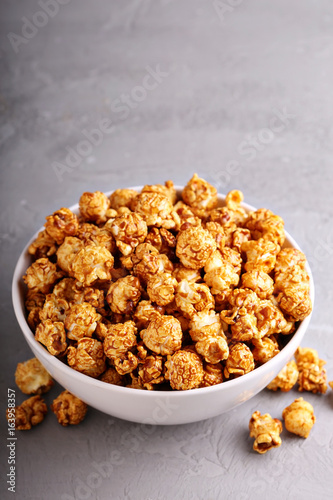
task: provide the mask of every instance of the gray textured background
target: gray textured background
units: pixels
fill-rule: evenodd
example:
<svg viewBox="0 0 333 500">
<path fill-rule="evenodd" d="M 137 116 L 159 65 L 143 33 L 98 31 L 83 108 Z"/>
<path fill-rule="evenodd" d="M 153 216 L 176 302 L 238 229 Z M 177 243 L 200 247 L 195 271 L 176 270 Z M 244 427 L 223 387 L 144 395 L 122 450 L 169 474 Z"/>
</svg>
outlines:
<svg viewBox="0 0 333 500">
<path fill-rule="evenodd" d="M 13 388 L 16 363 L 31 357 L 11 309 L 10 285 L 15 262 L 27 240 L 44 222 L 44 217 L 60 207 L 74 204 L 84 190 L 108 190 L 129 185 L 162 182 L 169 178 L 182 185 L 196 172 L 216 185 L 221 193 L 236 187 L 244 191 L 247 203 L 272 209 L 286 220 L 286 229 L 293 234 L 309 258 L 316 283 L 315 311 L 302 346 L 315 347 L 326 361 L 329 379 L 333 379 L 332 279 L 333 231 L 332 225 L 333 75 L 333 6 L 331 0 L 226 0 L 218 5 L 214 1 L 137 0 L 112 2 L 105 0 L 70 0 L 53 18 L 37 15 L 41 8 L 36 0 L 2 0 L 0 6 L 0 40 L 1 264 L 1 392 L 2 416 L 8 387 Z M 125 500 L 222 499 L 294 499 L 329 499 L 333 484 L 333 390 L 324 395 L 304 395 L 314 405 L 317 421 L 307 441 L 282 432 L 283 446 L 263 456 L 253 453 L 247 427 L 251 413 L 257 409 L 279 418 L 283 408 L 299 395 L 296 390 L 286 394 L 271 394 L 266 390 L 231 413 L 196 424 L 171 427 L 148 427 L 117 420 L 92 409 L 79 427 L 61 428 L 52 413 L 33 431 L 17 433 L 17 498 L 31 500 L 106 499 Z M 65 164 L 68 148 L 77 148 L 84 138 L 82 131 L 95 129 L 103 118 L 111 120 L 114 127 L 72 168 L 60 175 L 54 162 Z M 13 494 L 6 493 L 7 453 L 5 432 L 1 439 L 1 498 L 13 498 Z M 158 66 L 164 75 L 153 90 L 138 90 L 149 70 Z M 21 39 L 25 18 L 44 25 Z M 49 403 L 60 390 L 59 386 L 46 396 Z M 130 104 L 120 109 L 120 100 L 127 100 L 126 94 L 131 96 Z M 96 473 L 105 461 L 114 465 Z M 17 389 L 17 403 L 25 399 Z M 281 123 L 276 118 L 281 113 L 287 116 Z"/>
</svg>

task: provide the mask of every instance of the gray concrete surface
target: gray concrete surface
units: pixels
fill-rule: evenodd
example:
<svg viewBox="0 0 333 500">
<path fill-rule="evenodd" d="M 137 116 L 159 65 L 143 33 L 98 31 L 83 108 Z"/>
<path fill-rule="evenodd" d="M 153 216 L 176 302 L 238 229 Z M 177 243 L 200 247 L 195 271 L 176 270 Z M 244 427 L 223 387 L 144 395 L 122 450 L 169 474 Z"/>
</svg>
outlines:
<svg viewBox="0 0 333 500">
<path fill-rule="evenodd" d="M 253 452 L 247 428 L 250 415 L 256 408 L 279 418 L 283 410 L 299 393 L 271 394 L 266 390 L 231 413 L 199 423 L 172 427 L 141 426 L 116 419 L 92 409 L 79 427 L 61 428 L 51 413 L 40 427 L 16 435 L 16 494 L 7 491 L 8 455 L 6 425 L 3 414 L 8 388 L 15 388 L 14 371 L 17 363 L 30 357 L 11 306 L 10 285 L 15 262 L 27 240 L 43 224 L 45 215 L 76 202 L 84 190 L 108 190 L 129 185 L 162 182 L 169 178 L 182 185 L 196 172 L 216 185 L 221 193 L 235 187 L 244 191 L 247 203 L 270 208 L 286 220 L 286 229 L 293 234 L 309 258 L 316 283 L 316 299 L 313 319 L 302 345 L 317 348 L 321 357 L 327 360 L 328 379 L 333 379 L 332 279 L 333 230 L 332 226 L 333 148 L 333 6 L 331 1 L 297 0 L 154 1 L 54 0 L 43 10 L 37 1 L 2 0 L 0 7 L 0 40 L 1 264 L 1 426 L 1 497 L 29 500 L 81 499 L 160 500 L 272 499 L 331 499 L 333 480 L 333 391 L 321 396 L 306 393 L 306 399 L 314 405 L 317 421 L 307 441 L 284 433 L 282 446 L 261 457 Z M 46 397 L 49 403 L 57 393 L 57 387 Z M 25 397 L 16 389 L 17 403 Z M 81 145 L 88 137 L 96 142 Z M 103 130 L 90 136 L 92 129 Z"/>
</svg>

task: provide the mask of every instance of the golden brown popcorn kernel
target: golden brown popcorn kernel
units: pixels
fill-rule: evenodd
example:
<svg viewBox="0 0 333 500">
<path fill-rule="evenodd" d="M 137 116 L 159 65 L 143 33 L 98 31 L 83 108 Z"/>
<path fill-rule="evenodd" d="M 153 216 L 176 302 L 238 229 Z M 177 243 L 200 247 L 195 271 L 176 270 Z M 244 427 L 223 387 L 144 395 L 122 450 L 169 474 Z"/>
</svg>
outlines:
<svg viewBox="0 0 333 500">
<path fill-rule="evenodd" d="M 178 282 L 182 281 L 184 279 L 190 283 L 192 282 L 194 283 L 200 281 L 201 281 L 201 274 L 199 269 L 192 269 L 184 267 L 182 264 L 177 263 L 174 265 L 174 269 L 172 273 L 172 276 L 174 276 Z"/>
<path fill-rule="evenodd" d="M 140 281 L 137 277 L 133 276 L 125 276 L 127 277 L 120 278 L 114 283 L 112 283 L 107 292 L 106 299 L 110 307 L 111 311 L 117 314 L 131 314 L 135 308 L 139 301 L 141 296 L 141 288 Z"/>
<path fill-rule="evenodd" d="M 149 232 L 144 242 L 151 244 L 157 249 L 159 253 L 166 254 L 170 259 L 170 257 L 174 258 L 174 249 L 176 246 L 176 238 L 171 232 L 166 229 L 162 227 L 160 228 L 152 227 Z"/>
<path fill-rule="evenodd" d="M 103 227 L 99 227 L 91 223 L 81 223 L 76 236 L 82 241 L 85 246 L 91 244 L 98 246 L 104 246 L 112 255 L 116 249 L 116 244 L 110 231 L 110 227 L 108 221 Z"/>
<path fill-rule="evenodd" d="M 258 333 L 259 333 L 258 337 L 261 338 L 267 335 L 267 336 L 278 333 L 287 334 L 291 333 L 294 329 L 294 323 L 286 320 L 280 309 L 269 300 L 260 300 L 257 306 L 256 305 L 255 313 L 257 320 Z"/>
<path fill-rule="evenodd" d="M 29 313 L 27 319 L 27 321 L 32 331 L 35 332 L 35 331 L 37 327 L 40 323 L 41 321 L 40 314 L 42 310 L 40 307 L 34 307 Z"/>
<path fill-rule="evenodd" d="M 246 262 L 244 266 L 246 271 L 250 271 L 256 269 L 260 270 L 268 274 L 273 270 L 276 262 L 276 256 L 280 249 L 280 247 L 275 243 L 261 239 L 255 240 L 246 241 L 242 244 L 241 251 L 246 254 Z"/>
<path fill-rule="evenodd" d="M 138 194 L 138 192 L 133 189 L 129 189 L 125 188 L 123 189 L 117 189 L 111 194 L 110 199 L 110 205 L 112 209 L 118 210 L 119 208 L 126 207 L 130 208 L 132 202 Z"/>
<path fill-rule="evenodd" d="M 280 351 L 278 343 L 275 337 L 273 336 L 267 336 L 263 338 L 259 339 L 253 339 L 252 342 L 254 348 L 252 352 L 255 362 L 260 364 L 264 364 L 278 354 Z"/>
<path fill-rule="evenodd" d="M 69 392 L 70 391 L 65 390 L 55 399 L 54 399 L 52 404 L 51 409 L 56 416 L 58 421 L 62 426 L 75 425 L 79 424 L 85 417 L 88 408 L 87 404 Z"/>
<path fill-rule="evenodd" d="M 259 337 L 259 334 L 257 326 L 257 319 L 255 315 L 250 313 L 247 313 L 245 309 L 238 311 L 238 314 L 231 325 L 232 340 L 240 342 L 245 342 Z M 223 314 L 220 316 L 223 317 Z"/>
<path fill-rule="evenodd" d="M 51 262 L 48 258 L 40 258 L 33 263 L 27 270 L 25 276 L 24 274 L 23 279 L 29 289 L 34 289 L 35 292 L 40 292 L 44 294 L 49 293 L 55 283 L 63 276 L 62 272 L 57 270 L 57 266 Z"/>
<path fill-rule="evenodd" d="M 172 273 L 173 269 L 173 265 L 172 263 L 165 254 L 159 254 L 155 247 L 147 243 L 141 243 L 136 249 L 135 254 L 132 259 L 133 274 L 139 278 L 145 285 L 150 277 L 156 274 L 160 274 L 166 272 Z M 124 262 L 122 261 L 122 262 L 124 266 Z"/>
<path fill-rule="evenodd" d="M 251 232 L 248 229 L 244 228 L 236 228 L 235 230 L 231 232 L 230 237 L 230 247 L 237 251 L 237 252 L 241 253 L 242 244 L 247 241 L 250 241 L 252 238 Z"/>
<path fill-rule="evenodd" d="M 111 222 L 106 225 L 115 239 L 118 248 L 125 257 L 131 254 L 139 244 L 144 242 L 147 236 L 148 231 L 146 222 L 140 214 L 130 212 L 118 216 Z"/>
<path fill-rule="evenodd" d="M 268 274 L 263 271 L 256 269 L 254 269 L 243 274 L 241 278 L 241 286 L 244 288 L 248 288 L 252 290 L 257 294 L 260 299 L 266 299 L 270 297 L 273 293 L 274 289 L 274 281 Z"/>
<path fill-rule="evenodd" d="M 182 335 L 181 324 L 175 317 L 167 315 L 163 316 L 157 316 L 152 318 L 146 329 L 141 331 L 140 335 L 146 347 L 155 353 L 163 356 L 171 354 L 181 348 L 183 333 Z"/>
<path fill-rule="evenodd" d="M 167 229 L 173 228 L 175 224 L 171 216 L 173 206 L 168 196 L 155 192 L 142 192 L 134 199 L 131 207 L 133 211 L 140 215 L 144 220 L 148 226 L 164 227 Z"/>
<path fill-rule="evenodd" d="M 197 227 L 202 226 L 202 222 L 200 217 L 196 216 L 191 208 L 187 205 L 181 201 L 179 201 L 173 206 L 172 216 L 175 222 L 175 228 L 177 231 L 186 229 L 192 226 Z"/>
<path fill-rule="evenodd" d="M 182 197 L 183 201 L 193 209 L 197 211 L 201 214 L 209 210 L 214 209 L 217 205 L 218 201 L 216 188 L 203 179 L 199 178 L 197 174 L 194 174 L 182 191 Z"/>
<path fill-rule="evenodd" d="M 79 205 L 80 211 L 82 217 L 84 221 L 94 222 L 98 224 L 105 222 L 107 219 L 107 212 L 110 206 L 110 201 L 106 195 L 99 191 L 94 192 L 84 192 L 81 196 L 79 201 Z"/>
<path fill-rule="evenodd" d="M 303 252 L 295 248 L 284 248 L 277 254 L 275 269 L 275 273 L 288 272 L 292 271 L 295 266 L 299 266 L 304 269 L 306 262 L 306 258 Z"/>
<path fill-rule="evenodd" d="M 210 232 L 200 227 L 195 228 L 191 227 L 180 231 L 177 237 L 176 254 L 182 264 L 186 267 L 192 269 L 199 269 L 205 266 L 208 259 L 216 249 L 216 242 Z"/>
<path fill-rule="evenodd" d="M 214 364 L 208 363 L 204 363 L 203 367 L 204 373 L 203 379 L 200 385 L 200 387 L 209 387 L 223 382 L 223 368 L 221 364 L 220 363 Z"/>
<path fill-rule="evenodd" d="M 107 383 L 114 385 L 122 386 L 126 386 L 128 382 L 128 380 L 126 376 L 124 376 L 120 375 L 114 367 L 108 367 L 105 372 L 101 375 L 100 380 Z"/>
<path fill-rule="evenodd" d="M 215 336 L 219 336 L 223 335 L 223 330 L 219 314 L 218 314 L 213 310 L 205 310 L 196 313 L 193 315 L 189 323 L 190 334 L 193 341 L 196 342 L 202 340 L 207 337 Z"/>
<path fill-rule="evenodd" d="M 51 215 L 46 217 L 45 228 L 47 232 L 56 242 L 59 246 L 63 242 L 66 236 L 75 236 L 79 226 L 79 224 L 77 216 L 67 208 L 62 208 L 55 212 Z"/>
<path fill-rule="evenodd" d="M 13 419 L 13 412 L 11 408 L 7 408 L 7 420 L 11 421 L 15 420 L 15 429 L 20 430 L 30 430 L 32 426 L 35 426 L 43 421 L 47 412 L 47 407 L 44 401 L 39 394 L 31 397 L 27 399 L 20 405 L 15 407 L 15 416 Z"/>
<path fill-rule="evenodd" d="M 154 354 L 146 357 L 143 362 L 139 364 L 138 371 L 139 378 L 141 378 L 142 386 L 149 390 L 154 390 L 154 385 L 162 383 L 164 380 L 163 370 L 164 368 L 163 357 Z"/>
<path fill-rule="evenodd" d="M 179 310 L 186 318 L 191 319 L 196 312 L 207 311 L 214 308 L 214 299 L 207 284 L 195 283 L 190 283 L 185 279 L 177 284 L 175 296 L 175 302 L 176 306 Z"/>
<path fill-rule="evenodd" d="M 253 355 L 249 347 L 243 343 L 239 342 L 230 346 L 229 347 L 229 355 L 226 361 L 226 365 L 224 371 L 224 377 L 229 378 L 231 374 L 234 378 L 245 374 L 250 372 L 255 368 Z"/>
<path fill-rule="evenodd" d="M 137 368 L 138 364 L 139 361 L 137 356 L 135 355 L 130 351 L 127 352 L 127 353 L 118 357 L 113 359 L 113 361 L 115 368 L 120 375 L 124 376 L 133 372 Z"/>
<path fill-rule="evenodd" d="M 154 317 L 158 316 L 163 315 L 165 311 L 164 307 L 159 306 L 152 304 L 150 300 L 141 300 L 138 304 L 133 314 L 133 319 L 136 325 L 139 330 L 147 328 L 148 324 Z"/>
<path fill-rule="evenodd" d="M 101 320 L 101 315 L 97 313 L 95 308 L 87 302 L 83 302 L 80 304 L 73 304 L 67 312 L 66 310 L 64 325 L 67 332 L 67 336 L 69 339 L 78 341 L 84 337 L 92 337 L 97 325 L 97 322 Z"/>
<path fill-rule="evenodd" d="M 59 267 L 69 275 L 72 275 L 72 263 L 77 253 L 84 248 L 84 244 L 81 240 L 76 237 L 66 237 L 63 242 L 60 246 L 57 251 L 57 263 Z"/>
<path fill-rule="evenodd" d="M 104 339 L 103 346 L 105 354 L 108 358 L 113 360 L 126 354 L 131 349 L 136 346 L 137 342 L 137 329 L 133 321 L 130 320 L 123 323 L 113 324 L 107 325 L 108 333 Z"/>
<path fill-rule="evenodd" d="M 292 403 L 287 407 L 283 410 L 282 416 L 285 422 L 285 426 L 288 431 L 304 438 L 308 437 L 313 426 L 316 420 L 313 408 L 311 404 L 301 398 L 298 398 Z"/>
<path fill-rule="evenodd" d="M 317 350 L 310 348 L 308 348 L 298 347 L 294 355 L 296 360 L 297 366 L 299 370 L 305 365 L 309 364 L 315 364 L 319 365 L 320 359 L 319 361 L 319 356 Z"/>
<path fill-rule="evenodd" d="M 50 257 L 56 253 L 57 249 L 57 244 L 55 240 L 48 234 L 46 230 L 42 230 L 44 231 L 39 232 L 37 237 L 31 245 L 29 246 L 28 251 L 29 254 L 34 256 L 37 259 L 45 257 Z"/>
<path fill-rule="evenodd" d="M 37 358 L 32 358 L 22 363 L 18 363 L 15 373 L 15 381 L 20 390 L 25 394 L 40 394 L 48 392 L 54 384 L 53 379 L 41 363 Z"/>
<path fill-rule="evenodd" d="M 198 354 L 199 354 L 204 358 L 207 363 L 215 364 L 228 358 L 229 353 L 229 349 L 227 341 L 223 333 L 222 335 L 210 336 L 205 337 L 195 343 L 195 348 Z"/>
<path fill-rule="evenodd" d="M 98 377 L 106 370 L 105 355 L 103 349 L 103 344 L 97 340 L 92 338 L 82 337 L 77 343 L 77 347 L 71 346 L 68 347 L 67 355 L 67 359 L 69 366 L 78 371 L 94 378 Z"/>
<path fill-rule="evenodd" d="M 278 216 L 273 214 L 274 213 L 267 209 L 259 209 L 249 214 L 245 224 L 245 227 L 250 230 L 252 235 L 253 239 L 257 240 L 262 239 L 271 241 L 277 243 L 281 247 L 285 241 L 284 222 L 282 218 Z"/>
<path fill-rule="evenodd" d="M 299 285 L 293 285 L 286 288 L 277 296 L 277 300 L 281 310 L 293 320 L 296 321 L 301 321 L 307 317 L 311 313 L 312 309 L 312 304 L 310 296 L 307 288 L 300 287 Z"/>
<path fill-rule="evenodd" d="M 66 313 L 70 306 L 68 302 L 64 298 L 58 297 L 53 293 L 47 295 L 43 307 L 40 312 L 40 320 L 43 321 L 49 319 L 54 322 L 55 321 L 64 321 Z"/>
<path fill-rule="evenodd" d="M 256 438 L 255 439 L 253 446 L 254 451 L 256 451 L 261 454 L 265 453 L 269 450 L 276 447 L 280 446 L 282 442 L 280 436 L 281 431 L 282 433 L 282 425 L 281 421 L 277 419 L 273 419 L 270 414 L 267 413 L 262 416 L 258 410 L 252 414 L 249 424 L 250 437 Z"/>
<path fill-rule="evenodd" d="M 304 363 L 299 370 L 298 384 L 299 384 L 298 390 L 301 392 L 305 391 L 309 391 L 315 393 L 319 393 L 324 394 L 327 390 L 327 377 L 326 370 L 322 367 L 326 362 L 322 360 L 319 360 L 319 364 L 311 363 Z"/>
<path fill-rule="evenodd" d="M 268 384 L 267 389 L 275 391 L 279 389 L 283 392 L 287 392 L 291 390 L 297 382 L 299 373 L 295 362 L 293 359 L 284 366 L 284 367 L 272 381 Z"/>
<path fill-rule="evenodd" d="M 66 334 L 63 322 L 52 322 L 49 318 L 48 320 L 43 321 L 37 326 L 35 335 L 35 339 L 45 346 L 51 355 L 57 356 L 62 354 L 67 350 Z"/>
<path fill-rule="evenodd" d="M 86 286 L 90 286 L 96 280 L 111 280 L 111 270 L 113 267 L 114 259 L 110 252 L 105 247 L 92 245 L 85 247 L 76 254 L 72 263 L 72 273 L 75 278 Z"/>
<path fill-rule="evenodd" d="M 200 357 L 195 351 L 182 349 L 174 353 L 171 357 L 169 355 L 165 364 L 166 369 L 165 378 L 170 381 L 171 389 L 180 390 L 187 390 L 200 387 L 204 376 L 203 364 Z"/>
<path fill-rule="evenodd" d="M 160 184 L 150 185 L 146 185 L 142 188 L 141 193 L 149 192 L 152 193 L 158 193 L 168 197 L 172 205 L 174 205 L 177 199 L 177 194 L 172 181 L 166 181 L 164 186 Z"/>
<path fill-rule="evenodd" d="M 215 240 L 217 248 L 221 250 L 225 245 L 226 239 L 226 237 L 225 232 L 223 228 L 218 222 L 208 221 L 205 225 L 205 229 L 208 230 Z"/>
<path fill-rule="evenodd" d="M 28 312 L 36 308 L 42 308 L 44 304 L 46 297 L 42 292 L 39 292 L 35 289 L 28 289 L 25 298 L 25 306 Z"/>
<path fill-rule="evenodd" d="M 177 280 L 169 273 L 163 273 L 150 277 L 147 283 L 147 292 L 151 301 L 155 303 L 160 306 L 165 306 L 174 300 L 175 293 L 175 289 L 177 286 Z"/>
</svg>

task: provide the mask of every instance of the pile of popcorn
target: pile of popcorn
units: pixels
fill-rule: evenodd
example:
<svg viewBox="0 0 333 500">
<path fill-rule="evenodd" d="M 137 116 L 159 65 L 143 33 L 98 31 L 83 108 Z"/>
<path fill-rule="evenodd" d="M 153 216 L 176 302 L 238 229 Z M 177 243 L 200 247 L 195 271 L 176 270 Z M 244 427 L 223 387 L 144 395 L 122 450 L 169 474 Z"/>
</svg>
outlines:
<svg viewBox="0 0 333 500">
<path fill-rule="evenodd" d="M 28 315 L 28 322 L 37 339 L 49 352 L 80 372 L 108 383 L 139 389 L 186 390 L 214 385 L 249 372 L 278 354 L 286 338 L 312 310 L 305 255 L 295 248 L 283 248 L 285 236 L 283 219 L 266 208 L 247 213 L 241 204 L 244 196 L 237 189 L 228 193 L 222 207 L 219 203 L 216 188 L 195 174 L 179 194 L 170 180 L 161 185 L 145 185 L 140 192 L 130 189 L 117 189 L 109 198 L 102 192 L 84 192 L 80 199 L 78 216 L 67 208 L 62 208 L 46 218 L 45 226 L 28 250 L 34 260 L 23 278 L 27 286 L 25 303 Z"/>
</svg>

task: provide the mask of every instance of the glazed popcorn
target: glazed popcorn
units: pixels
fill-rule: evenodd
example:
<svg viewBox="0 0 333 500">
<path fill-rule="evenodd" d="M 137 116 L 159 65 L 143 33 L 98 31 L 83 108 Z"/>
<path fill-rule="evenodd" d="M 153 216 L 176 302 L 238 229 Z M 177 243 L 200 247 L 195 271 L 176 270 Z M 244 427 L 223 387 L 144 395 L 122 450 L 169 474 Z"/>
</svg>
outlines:
<svg viewBox="0 0 333 500">
<path fill-rule="evenodd" d="M 20 390 L 25 394 L 40 394 L 48 392 L 54 384 L 53 379 L 37 358 L 32 358 L 22 363 L 18 363 L 15 373 L 15 381 Z"/>
<path fill-rule="evenodd" d="M 42 422 L 47 412 L 47 407 L 44 401 L 40 395 L 35 395 L 26 400 L 20 405 L 15 407 L 15 428 L 18 430 L 30 430 L 34 426 Z M 10 409 L 7 409 L 7 419 L 11 419 L 11 413 Z"/>
<path fill-rule="evenodd" d="M 164 184 L 145 185 L 141 190 L 117 189 L 109 197 L 99 191 L 83 193 L 79 201 L 79 215 L 64 207 L 46 218 L 45 227 L 30 246 L 31 263 L 23 279 L 27 287 L 25 301 L 28 323 L 36 338 L 48 351 L 79 372 L 111 384 L 144 390 L 186 390 L 219 384 L 248 373 L 276 356 L 304 318 L 311 312 L 310 288 L 305 256 L 299 250 L 285 247 L 284 221 L 266 208 L 248 212 L 242 205 L 243 195 L 239 190 L 230 191 L 223 202 L 219 200 L 215 187 L 195 173 L 183 189 L 176 191 L 172 180 Z M 326 391 L 326 373 L 320 360 L 308 357 L 297 362 L 299 389 L 320 392 Z M 295 376 L 290 366 L 269 385 L 273 389 L 287 390 Z"/>
<path fill-rule="evenodd" d="M 321 359 L 320 360 L 316 350 L 308 348 L 298 348 L 295 353 L 295 357 L 299 374 L 298 379 L 299 391 L 309 391 L 315 393 L 320 393 L 324 394 L 327 390 L 327 378 L 326 371 L 323 367 L 327 362 Z"/>
<path fill-rule="evenodd" d="M 285 426 L 288 431 L 304 438 L 308 437 L 313 426 L 316 420 L 314 415 L 314 411 L 312 405 L 301 398 L 298 398 L 290 405 L 284 409 L 282 415 L 285 422 Z"/>
<path fill-rule="evenodd" d="M 272 381 L 268 384 L 267 389 L 275 391 L 279 389 L 283 392 L 287 392 L 291 390 L 297 382 L 299 373 L 296 363 L 294 360 L 289 361 L 284 367 Z"/>
<path fill-rule="evenodd" d="M 265 453 L 269 450 L 276 447 L 280 446 L 282 442 L 280 436 L 282 429 L 282 425 L 281 421 L 277 419 L 273 419 L 270 414 L 267 413 L 262 416 L 258 410 L 252 414 L 249 424 L 250 437 L 256 438 L 253 445 L 253 450 L 261 454 Z"/>
<path fill-rule="evenodd" d="M 75 425 L 79 424 L 84 418 L 87 412 L 88 407 L 84 402 L 69 392 L 70 391 L 65 390 L 54 400 L 51 406 L 51 409 L 56 416 L 58 421 L 62 426 Z"/>
</svg>

